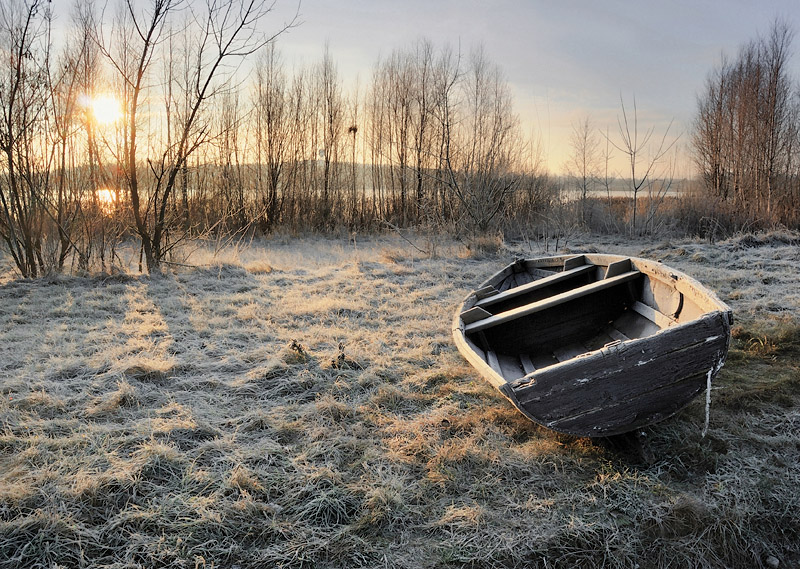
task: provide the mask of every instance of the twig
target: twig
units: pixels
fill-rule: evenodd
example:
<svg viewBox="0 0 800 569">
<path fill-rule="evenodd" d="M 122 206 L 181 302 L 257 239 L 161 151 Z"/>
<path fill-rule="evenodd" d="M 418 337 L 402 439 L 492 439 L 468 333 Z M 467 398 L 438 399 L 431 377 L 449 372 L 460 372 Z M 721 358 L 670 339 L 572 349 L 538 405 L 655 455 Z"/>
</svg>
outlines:
<svg viewBox="0 0 800 569">
<path fill-rule="evenodd" d="M 422 249 L 409 239 L 401 233 L 400 228 L 390 222 L 386 220 L 380 220 L 392 229 L 396 231 L 399 236 L 407 242 L 418 251 L 427 256 L 429 252 Z"/>
</svg>

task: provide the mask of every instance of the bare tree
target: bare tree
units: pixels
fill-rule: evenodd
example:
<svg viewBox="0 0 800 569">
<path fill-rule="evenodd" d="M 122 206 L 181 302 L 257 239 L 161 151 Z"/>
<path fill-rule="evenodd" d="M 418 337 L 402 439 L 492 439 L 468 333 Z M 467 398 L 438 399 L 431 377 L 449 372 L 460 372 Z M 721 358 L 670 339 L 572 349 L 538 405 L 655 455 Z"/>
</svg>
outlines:
<svg viewBox="0 0 800 569">
<path fill-rule="evenodd" d="M 326 46 L 325 52 L 322 60 L 316 68 L 316 96 L 319 103 L 318 110 L 322 134 L 320 154 L 323 164 L 323 175 L 321 188 L 320 221 L 323 227 L 329 227 L 332 221 L 332 207 L 338 201 L 339 165 L 341 153 L 342 136 L 344 131 L 344 103 L 337 68 Z"/>
<path fill-rule="evenodd" d="M 461 54 L 446 46 L 440 53 L 435 63 L 433 77 L 431 111 L 433 118 L 430 152 L 433 159 L 434 184 L 432 201 L 435 205 L 441 220 L 456 218 L 460 203 L 455 192 L 451 191 L 452 178 L 451 173 L 451 137 L 457 129 L 458 121 L 458 107 L 457 86 L 462 77 Z"/>
<path fill-rule="evenodd" d="M 380 117 L 381 133 L 381 147 L 382 155 L 377 158 L 382 162 L 386 162 L 389 166 L 390 182 L 393 194 L 399 190 L 396 214 L 398 223 L 405 224 L 409 215 L 411 174 L 413 122 L 415 111 L 415 80 L 413 56 L 403 50 L 395 50 L 386 61 L 379 63 L 379 71 L 376 78 L 380 83 L 380 96 L 383 100 L 380 109 L 384 114 Z"/>
<path fill-rule="evenodd" d="M 96 42 L 97 24 L 93 2 L 89 0 L 77 0 L 73 10 L 71 31 L 52 90 L 54 99 L 54 130 L 59 149 L 56 203 L 56 213 L 62 245 L 59 267 L 63 265 L 70 244 L 75 257 L 73 261 L 80 270 L 89 270 L 96 257 L 102 270 L 111 269 L 117 251 L 116 247 L 124 230 L 124 206 L 108 160 L 114 156 L 107 153 L 112 141 L 106 137 L 106 127 L 101 127 L 93 110 L 93 102 L 110 88 L 102 81 L 101 56 Z M 116 125 L 109 126 L 114 132 Z M 74 226 L 79 223 L 80 231 Z"/>
<path fill-rule="evenodd" d="M 317 146 L 313 127 L 315 123 L 312 119 L 312 109 L 308 103 L 309 97 L 307 75 L 302 69 L 294 73 L 289 91 L 289 161 L 290 169 L 286 176 L 285 192 L 283 198 L 283 209 L 294 228 L 298 227 L 301 216 L 309 211 L 310 201 L 308 195 L 313 189 L 313 179 L 310 179 L 309 172 L 315 164 Z"/>
<path fill-rule="evenodd" d="M 715 197 L 727 199 L 729 189 L 727 159 L 725 155 L 728 149 L 725 137 L 727 114 L 726 110 L 728 93 L 727 83 L 729 76 L 729 63 L 723 58 L 719 68 L 714 70 L 707 78 L 704 96 L 698 98 L 698 109 L 694 124 L 693 143 L 695 150 L 695 159 L 705 186 Z"/>
<path fill-rule="evenodd" d="M 766 37 L 759 37 L 743 46 L 734 61 L 723 57 L 720 63 L 708 76 L 704 91 L 698 99 L 698 108 L 694 125 L 693 142 L 695 157 L 706 189 L 717 199 L 732 202 L 736 210 L 749 212 L 764 219 L 788 219 L 800 206 L 792 197 L 797 184 L 795 172 L 799 108 L 798 89 L 789 76 L 789 60 L 794 33 L 787 23 L 776 19 Z"/>
<path fill-rule="evenodd" d="M 371 194 L 371 209 L 370 214 L 376 219 L 385 219 L 388 213 L 385 208 L 384 191 L 385 186 L 384 175 L 385 170 L 382 159 L 387 153 L 384 147 L 385 143 L 385 128 L 384 123 L 386 116 L 386 84 L 382 79 L 382 69 L 379 63 L 374 70 L 371 85 L 367 97 L 367 119 L 368 131 L 366 135 L 369 150 Z"/>
<path fill-rule="evenodd" d="M 373 169 L 381 176 L 380 186 L 391 186 L 394 202 L 392 207 L 395 221 L 402 224 L 415 221 L 428 214 L 431 196 L 426 197 L 431 178 L 428 172 L 436 163 L 433 145 L 436 138 L 434 133 L 435 69 L 435 52 L 432 42 L 420 40 L 410 49 L 398 49 L 392 52 L 388 59 L 378 62 L 373 79 L 371 117 L 373 123 L 372 140 L 373 154 L 378 151 L 373 160 L 382 165 Z M 383 175 L 388 172 L 388 182 Z"/>
<path fill-rule="evenodd" d="M 280 193 L 288 154 L 290 148 L 291 126 L 291 96 L 288 92 L 287 80 L 278 54 L 274 44 L 268 47 L 263 57 L 259 59 L 255 73 L 255 137 L 257 166 L 257 182 L 261 196 L 264 212 L 262 228 L 268 232 L 277 224 L 281 207 Z M 261 171 L 265 172 L 266 182 L 262 181 Z"/>
<path fill-rule="evenodd" d="M 157 270 L 174 243 L 169 241 L 169 232 L 175 225 L 168 208 L 179 176 L 191 154 L 210 140 L 211 132 L 208 120 L 204 115 L 209 102 L 226 90 L 224 79 L 231 80 L 242 60 L 268 44 L 293 24 L 284 24 L 275 34 L 267 36 L 260 31 L 259 24 L 271 11 L 271 7 L 255 0 L 241 0 L 229 3 L 218 0 L 207 0 L 202 9 L 196 4 L 187 5 L 179 0 L 152 0 L 147 8 L 140 11 L 132 0 L 124 0 L 124 17 L 118 30 L 115 49 L 102 48 L 122 82 L 127 115 L 121 163 L 131 201 L 136 230 L 140 238 L 148 271 Z M 140 135 L 146 127 L 140 117 L 152 100 L 152 83 L 159 72 L 157 58 L 171 36 L 169 25 L 174 12 L 186 6 L 193 12 L 192 28 L 182 35 L 188 43 L 190 66 L 185 75 L 187 82 L 181 86 L 188 102 L 184 111 L 178 114 L 168 142 L 157 145 L 150 139 L 149 157 L 143 162 L 140 147 Z"/>
<path fill-rule="evenodd" d="M 620 97 L 622 115 L 618 119 L 618 128 L 619 142 L 611 140 L 611 144 L 626 157 L 629 165 L 629 188 L 632 199 L 632 210 L 630 228 L 631 235 L 638 231 L 637 220 L 637 214 L 640 194 L 651 188 L 652 184 L 659 182 L 661 176 L 668 175 L 668 171 L 661 171 L 662 160 L 677 142 L 678 138 L 668 136 L 672 125 L 672 121 L 668 124 L 660 138 L 654 140 L 655 126 L 651 126 L 642 133 L 639 126 L 637 105 L 634 97 L 632 114 L 626 109 L 624 100 Z"/>
<path fill-rule="evenodd" d="M 503 78 L 499 68 L 489 63 L 482 48 L 472 53 L 461 87 L 461 95 L 464 101 L 462 115 L 457 118 L 448 112 L 445 122 L 445 127 L 449 134 L 444 155 L 446 164 L 446 177 L 449 187 L 461 204 L 471 231 L 478 234 L 484 233 L 507 204 L 507 200 L 517 187 L 519 180 L 518 166 L 522 147 L 517 116 L 513 113 L 512 98 L 507 84 Z"/>
<path fill-rule="evenodd" d="M 215 188 L 218 193 L 218 210 L 222 215 L 219 226 L 221 230 L 237 232 L 249 226 L 248 199 L 242 159 L 244 153 L 239 134 L 242 127 L 243 116 L 239 103 L 238 92 L 224 92 L 219 98 L 219 109 L 215 116 L 218 130 L 216 141 L 218 156 L 216 163 L 218 168 Z"/>
<path fill-rule="evenodd" d="M 613 154 L 612 147 L 609 136 L 608 127 L 603 135 L 605 142 L 602 154 L 603 168 L 602 185 L 606 192 L 608 202 L 610 206 L 612 197 L 611 192 L 611 188 L 615 179 L 610 166 Z"/>
<path fill-rule="evenodd" d="M 48 142 L 50 108 L 49 47 L 50 18 L 49 5 L 42 0 L 13 0 L 0 4 L 0 105 L 0 169 L 4 174 L 0 180 L 0 235 L 21 274 L 26 277 L 34 277 L 49 268 L 43 253 L 48 213 L 45 203 L 48 198 L 52 152 Z"/>
<path fill-rule="evenodd" d="M 79 91 L 83 82 L 90 75 L 86 72 L 91 49 L 88 28 L 84 25 L 76 38 L 70 38 L 54 77 L 50 75 L 49 93 L 53 110 L 51 136 L 53 140 L 54 183 L 55 187 L 51 200 L 59 241 L 59 249 L 55 263 L 58 270 L 63 269 L 68 255 L 73 250 L 78 253 L 80 269 L 88 269 L 91 248 L 88 230 L 82 247 L 77 242 L 76 236 L 82 195 L 75 182 L 80 175 L 69 161 L 72 157 L 78 129 L 74 116 L 79 113 Z M 84 222 L 91 225 L 93 220 L 91 215 L 83 215 Z"/>
<path fill-rule="evenodd" d="M 566 167 L 568 174 L 572 178 L 575 188 L 578 192 L 580 197 L 582 222 L 587 223 L 587 199 L 594 189 L 599 179 L 599 160 L 600 156 L 599 139 L 593 127 L 589 116 L 585 116 L 582 120 L 572 125 L 572 131 L 570 139 L 570 146 L 571 152 Z"/>
<path fill-rule="evenodd" d="M 358 176 L 358 167 L 356 158 L 357 140 L 357 136 L 359 131 L 360 111 L 359 89 L 356 83 L 354 90 L 351 104 L 349 106 L 349 119 L 347 132 L 351 140 L 351 181 L 349 202 L 346 208 L 351 228 L 355 228 L 358 224 L 359 213 Z"/>
<path fill-rule="evenodd" d="M 431 124 L 432 120 L 433 102 L 434 49 L 432 43 L 426 40 L 421 40 L 416 43 L 415 56 L 415 72 L 416 80 L 415 97 L 416 111 L 414 115 L 414 127 L 413 144 L 415 163 L 416 185 L 416 205 L 418 217 L 424 214 L 426 206 L 425 174 L 429 167 L 433 154 L 431 146 L 432 142 Z"/>
</svg>

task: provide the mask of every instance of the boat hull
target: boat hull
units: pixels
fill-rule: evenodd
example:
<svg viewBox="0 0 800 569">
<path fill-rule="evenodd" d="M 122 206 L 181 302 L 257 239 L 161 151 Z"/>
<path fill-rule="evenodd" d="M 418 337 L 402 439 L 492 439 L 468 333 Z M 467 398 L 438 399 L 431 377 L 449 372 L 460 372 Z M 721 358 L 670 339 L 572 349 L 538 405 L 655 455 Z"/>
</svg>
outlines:
<svg viewBox="0 0 800 569">
<path fill-rule="evenodd" d="M 571 256 L 527 260 L 510 265 L 482 284 L 477 291 L 496 288 L 515 274 L 527 271 L 526 280 L 534 273 L 552 285 L 538 288 L 536 284 L 523 284 L 526 293 L 517 294 L 511 286 L 487 301 L 475 293 L 467 297 L 456 313 L 453 329 L 456 347 L 474 367 L 530 419 L 556 431 L 582 436 L 598 437 L 621 434 L 661 421 L 677 413 L 708 387 L 724 363 L 730 342 L 731 310 L 714 295 L 688 276 L 651 261 L 606 255 L 587 256 L 585 271 L 603 277 L 584 285 L 585 277 L 568 275 Z M 568 345 L 589 345 L 587 339 L 598 333 L 607 338 L 601 329 L 616 319 L 620 327 L 635 316 L 645 324 L 628 324 L 627 334 L 641 333 L 641 337 L 628 337 L 617 331 L 621 338 L 594 349 L 573 350 L 573 357 L 562 357 L 564 350 L 555 331 L 560 315 L 564 320 L 563 342 Z M 623 260 L 631 265 L 622 276 L 612 275 L 608 267 Z M 500 305 L 501 310 L 470 323 L 477 308 L 487 312 Z M 543 364 L 542 351 L 553 352 L 562 360 Z M 564 290 L 564 280 L 580 278 L 574 291 Z M 561 271 L 542 277 L 542 267 L 561 267 Z M 583 336 L 573 322 L 583 314 Z M 632 309 L 654 320 L 648 323 Z M 547 297 L 545 292 L 554 287 L 554 295 Z"/>
</svg>

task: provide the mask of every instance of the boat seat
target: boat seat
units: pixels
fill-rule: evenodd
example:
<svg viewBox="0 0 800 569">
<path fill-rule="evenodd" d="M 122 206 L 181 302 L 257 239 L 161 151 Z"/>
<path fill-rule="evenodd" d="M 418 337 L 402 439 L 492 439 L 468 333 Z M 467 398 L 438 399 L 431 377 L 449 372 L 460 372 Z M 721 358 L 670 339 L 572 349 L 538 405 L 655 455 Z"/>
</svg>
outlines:
<svg viewBox="0 0 800 569">
<path fill-rule="evenodd" d="M 582 265 L 582 266 L 551 275 L 514 288 L 509 289 L 503 292 L 482 298 L 475 303 L 475 307 L 485 308 L 494 304 L 532 292 L 560 282 L 574 278 L 591 271 L 597 268 L 593 265 Z"/>
<path fill-rule="evenodd" d="M 565 260 L 563 264 L 563 270 L 566 271 L 588 264 L 585 255 L 576 255 Z"/>
<path fill-rule="evenodd" d="M 631 271 L 582 286 L 572 290 L 488 317 L 464 325 L 464 333 L 473 333 L 515 320 L 531 314 L 561 305 L 582 297 L 638 279 L 642 274 L 638 271 Z"/>
<path fill-rule="evenodd" d="M 629 258 L 614 262 L 608 265 L 604 278 L 608 279 L 628 272 L 634 270 L 634 269 Z"/>
</svg>

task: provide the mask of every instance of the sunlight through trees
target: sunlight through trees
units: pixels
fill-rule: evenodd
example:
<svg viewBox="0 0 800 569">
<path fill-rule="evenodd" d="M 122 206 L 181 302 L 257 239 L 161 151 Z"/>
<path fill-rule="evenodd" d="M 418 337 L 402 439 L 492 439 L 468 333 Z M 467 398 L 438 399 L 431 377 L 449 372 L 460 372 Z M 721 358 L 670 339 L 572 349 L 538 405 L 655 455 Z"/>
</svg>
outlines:
<svg viewBox="0 0 800 569">
<path fill-rule="evenodd" d="M 249 0 L 227 3 L 171 0 L 123 1 L 100 9 L 89 0 L 76 0 L 64 41 L 53 44 L 51 4 L 42 0 L 7 0 L 0 7 L 0 241 L 21 275 L 34 277 L 50 271 L 112 270 L 119 243 L 135 241 L 140 248 L 142 270 L 156 271 L 187 238 L 293 231 L 372 231 L 402 227 L 430 233 L 447 231 L 467 239 L 504 232 L 549 239 L 582 229 L 652 234 L 670 225 L 701 233 L 714 228 L 800 223 L 799 171 L 800 119 L 796 84 L 787 76 L 792 31 L 779 21 L 769 35 L 743 47 L 736 60 L 725 60 L 711 73 L 701 96 L 692 141 L 703 187 L 677 193 L 673 178 L 676 137 L 639 122 L 637 106 L 623 103 L 616 131 L 596 131 L 590 116 L 574 128 L 568 176 L 559 178 L 545 171 L 537 132 L 524 137 L 506 76 L 481 46 L 463 50 L 421 39 L 379 57 L 365 85 L 344 85 L 330 48 L 321 46 L 320 60 L 288 68 L 279 49 L 280 35 L 298 23 L 273 21 L 272 6 Z M 612 155 L 627 157 L 628 172 L 608 171 Z"/>
</svg>

